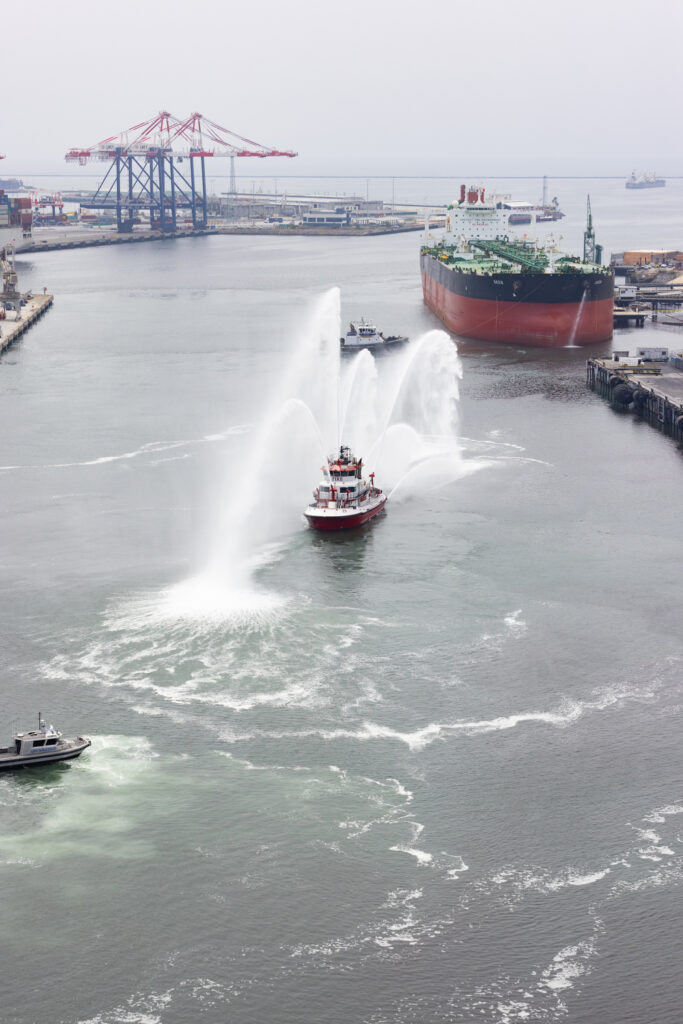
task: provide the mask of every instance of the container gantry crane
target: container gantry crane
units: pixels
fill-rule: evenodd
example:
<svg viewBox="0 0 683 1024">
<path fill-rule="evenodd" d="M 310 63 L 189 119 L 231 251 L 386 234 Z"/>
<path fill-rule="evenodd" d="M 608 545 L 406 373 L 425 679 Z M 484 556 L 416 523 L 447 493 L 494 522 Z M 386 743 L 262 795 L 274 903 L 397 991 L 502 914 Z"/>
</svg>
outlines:
<svg viewBox="0 0 683 1024">
<path fill-rule="evenodd" d="M 266 146 L 243 137 L 221 126 L 196 112 L 182 121 L 167 111 L 161 111 L 156 117 L 134 126 L 117 136 L 112 136 L 90 147 L 69 149 L 64 159 L 84 165 L 91 161 L 111 162 L 109 168 L 93 196 L 81 202 L 81 207 L 115 211 L 118 232 L 131 232 L 137 215 L 143 210 L 149 211 L 151 226 L 160 228 L 165 234 L 176 232 L 178 210 L 191 210 L 193 228 L 207 228 L 206 158 L 220 156 L 231 158 L 231 177 L 234 177 L 234 157 L 295 157 L 297 153 Z M 185 161 L 189 162 L 189 177 L 180 167 Z"/>
</svg>

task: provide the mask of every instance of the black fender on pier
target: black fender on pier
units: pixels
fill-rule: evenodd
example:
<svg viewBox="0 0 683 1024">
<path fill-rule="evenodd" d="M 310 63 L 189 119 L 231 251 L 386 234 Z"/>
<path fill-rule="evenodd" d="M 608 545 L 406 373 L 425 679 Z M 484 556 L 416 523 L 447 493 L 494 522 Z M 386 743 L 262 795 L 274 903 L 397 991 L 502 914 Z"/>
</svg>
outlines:
<svg viewBox="0 0 683 1024">
<path fill-rule="evenodd" d="M 623 382 L 619 382 L 614 388 L 612 395 L 612 399 L 615 403 L 626 406 L 632 403 L 634 399 L 633 392 L 627 384 Z"/>
</svg>

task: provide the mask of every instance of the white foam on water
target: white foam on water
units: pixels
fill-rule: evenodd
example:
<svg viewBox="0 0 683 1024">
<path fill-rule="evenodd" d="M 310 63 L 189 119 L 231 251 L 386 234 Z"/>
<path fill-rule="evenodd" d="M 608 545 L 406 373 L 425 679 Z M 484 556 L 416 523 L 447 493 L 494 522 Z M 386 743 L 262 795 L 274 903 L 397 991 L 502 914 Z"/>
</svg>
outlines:
<svg viewBox="0 0 683 1024">
<path fill-rule="evenodd" d="M 31 825 L 26 831 L 0 836 L 0 859 L 4 862 L 30 862 L 36 865 L 65 858 L 86 857 L 129 859 L 148 856 L 151 850 L 147 839 L 135 833 L 135 824 L 130 811 L 130 790 L 136 787 L 142 774 L 148 772 L 157 755 L 146 738 L 102 735 L 92 737 L 92 746 L 60 776 L 59 782 L 49 787 L 37 787 L 21 791 L 18 802 L 24 800 L 32 806 Z"/>
<path fill-rule="evenodd" d="M 496 1007 L 499 1018 L 496 1024 L 513 1024 L 517 1021 L 523 1021 L 531 1019 L 531 1014 L 527 1003 L 513 1000 L 504 1003 L 500 1001 Z"/>
<path fill-rule="evenodd" d="M 44 676 L 54 682 L 66 681 L 115 689 L 125 701 L 145 693 L 151 699 L 135 703 L 135 711 L 146 714 L 167 713 L 175 721 L 184 722 L 172 708 L 187 707 L 218 707 L 241 713 L 261 707 L 288 708 L 336 707 L 336 693 L 330 685 L 330 672 L 347 674 L 350 687 L 361 687 L 355 698 L 357 703 L 381 703 L 383 698 L 371 676 L 359 675 L 353 655 L 346 654 L 343 665 L 339 666 L 339 641 L 350 629 L 355 636 L 380 621 L 365 617 L 349 622 L 343 609 L 335 620 L 319 624 L 309 619 L 304 634 L 295 613 L 305 612 L 309 598 L 292 597 L 289 604 L 259 601 L 248 617 L 244 608 L 233 619 L 185 618 L 170 614 L 166 620 L 154 594 L 148 601 L 142 597 L 116 602 L 104 616 L 104 631 L 95 639 L 88 633 L 83 651 L 58 655 L 42 668 Z M 289 670 L 292 646 L 303 643 L 311 648 L 311 657 L 295 674 Z M 219 719 L 212 718 L 205 726 L 218 735 Z M 233 741 L 236 730 L 233 722 L 227 735 Z"/>
<path fill-rule="evenodd" d="M 652 868 L 644 875 L 638 878 L 628 878 L 620 880 L 614 887 L 612 893 L 613 897 L 619 897 L 629 893 L 640 892 L 667 886 L 673 888 L 679 886 L 683 876 L 683 864 L 680 857 L 662 862 L 663 858 L 658 856 L 643 859 L 654 861 L 657 866 Z"/>
<path fill-rule="evenodd" d="M 293 683 L 280 689 L 271 691 L 254 691 L 242 697 L 228 692 L 197 692 L 198 683 L 191 680 L 180 686 L 163 686 L 147 681 L 129 681 L 128 686 L 136 690 L 148 690 L 172 704 L 183 705 L 204 705 L 227 708 L 237 713 L 246 712 L 258 707 L 287 707 L 291 706 L 304 707 L 311 703 L 314 697 L 310 685 L 303 683 Z"/>
<path fill-rule="evenodd" d="M 229 428 L 225 431 L 219 434 L 208 435 L 198 439 L 188 439 L 173 441 L 154 441 L 146 443 L 138 448 L 126 452 L 99 456 L 91 459 L 71 462 L 30 465 L 0 465 L 0 471 L 60 469 L 98 466 L 116 462 L 133 460 L 176 449 L 196 446 L 206 443 L 221 441 L 230 436 L 244 433 L 247 428 L 243 425 L 237 425 Z"/>
<path fill-rule="evenodd" d="M 644 844 L 636 849 L 636 854 L 640 859 L 659 862 L 665 857 L 674 857 L 674 851 L 670 846 L 666 845 L 661 835 L 654 828 L 650 827 L 652 824 L 665 825 L 668 817 L 681 812 L 676 805 L 670 805 L 665 808 L 657 809 L 643 819 L 649 825 L 645 828 L 632 826 L 640 842 Z"/>
<path fill-rule="evenodd" d="M 167 990 L 163 992 L 135 993 L 123 1004 L 106 1011 L 101 1012 L 92 1017 L 79 1020 L 75 1024 L 162 1024 L 165 1016 L 165 1012 L 172 1004 L 175 991 L 184 987 L 187 983 L 182 983 L 178 986 Z"/>
<path fill-rule="evenodd" d="M 112 1010 L 99 1013 L 95 1016 L 84 1019 L 80 1019 L 76 1024 L 162 1024 L 162 1017 L 156 1013 L 151 1013 L 128 1009 L 123 1007 L 119 1007 Z"/>
<path fill-rule="evenodd" d="M 644 860 L 649 860 L 655 862 L 660 862 L 662 859 L 662 852 L 658 847 L 652 846 L 650 847 L 642 848 L 637 851 L 637 855 Z"/>
<path fill-rule="evenodd" d="M 462 857 L 457 857 L 444 853 L 443 856 L 451 860 L 458 861 L 455 865 L 446 869 L 446 874 L 449 879 L 455 880 L 459 880 L 461 874 L 469 870 L 469 865 L 465 863 Z"/>
<path fill-rule="evenodd" d="M 407 804 L 413 801 L 414 795 L 412 791 L 408 789 L 396 779 L 392 778 L 386 779 L 386 784 L 393 787 L 398 795 L 405 798 Z"/>
<path fill-rule="evenodd" d="M 390 891 L 387 895 L 385 906 L 390 908 L 403 907 L 411 904 L 416 900 L 422 898 L 424 893 L 423 889 L 417 888 L 408 890 L 404 889 L 398 889 Z"/>
<path fill-rule="evenodd" d="M 641 840 L 649 842 L 653 844 L 658 844 L 661 840 L 661 836 L 652 829 L 647 829 L 635 828 L 636 833 Z"/>
<path fill-rule="evenodd" d="M 589 972 L 589 959 L 596 954 L 596 944 L 592 939 L 572 945 L 566 946 L 555 955 L 552 962 L 542 973 L 537 986 L 558 992 L 572 988 L 578 979 Z"/>
<path fill-rule="evenodd" d="M 392 949 L 395 944 L 415 946 L 420 942 L 420 936 L 416 927 L 420 924 L 416 912 L 416 904 L 423 896 L 423 891 L 420 887 L 412 889 L 397 889 L 389 892 L 383 907 L 390 910 L 398 910 L 401 915 L 397 920 L 392 922 L 382 921 L 376 930 L 374 937 L 374 944 L 383 949 Z M 420 926 L 419 932 L 423 932 L 424 926 Z"/>
<path fill-rule="evenodd" d="M 390 847 L 391 851 L 404 853 L 416 858 L 417 864 L 420 866 L 427 866 L 432 862 L 433 858 L 432 854 L 422 850 L 399 844 Z"/>
<path fill-rule="evenodd" d="M 108 624 L 110 629 L 133 632 L 143 630 L 150 632 L 159 631 L 170 623 L 191 621 L 212 630 L 216 625 L 227 622 L 240 629 L 248 628 L 259 629 L 274 624 L 286 607 L 289 599 L 282 595 L 260 590 L 244 578 L 235 586 L 226 586 L 224 581 L 209 573 L 202 573 L 156 593 L 137 596 L 120 603 L 114 610 Z"/>
<path fill-rule="evenodd" d="M 619 687 L 612 690 L 598 692 L 590 699 L 579 701 L 565 700 L 556 711 L 511 714 L 483 720 L 462 720 L 450 723 L 433 722 L 418 729 L 407 732 L 367 720 L 352 728 L 318 728 L 288 731 L 278 730 L 258 730 L 224 737 L 235 742 L 247 741 L 256 737 L 279 739 L 319 738 L 328 741 L 347 739 L 365 742 L 373 740 L 390 740 L 404 743 L 412 752 L 419 752 L 437 740 L 460 734 L 475 736 L 509 730 L 526 724 L 544 724 L 559 728 L 565 728 L 575 723 L 585 714 L 610 708 L 619 708 L 631 700 L 642 702 L 651 699 L 653 691 L 624 687 Z"/>
<path fill-rule="evenodd" d="M 644 817 L 644 821 L 656 824 L 663 824 L 668 816 L 683 814 L 683 805 L 679 804 L 670 804 L 654 810 Z"/>
<path fill-rule="evenodd" d="M 309 766 L 269 764 L 256 764 L 245 758 L 239 758 L 230 752 L 216 749 L 215 753 L 219 756 L 227 759 L 244 769 L 250 771 L 306 773 L 310 773 L 314 770 Z"/>
<path fill-rule="evenodd" d="M 519 635 L 525 632 L 527 628 L 527 623 L 519 617 L 522 615 L 522 609 L 518 609 L 505 616 L 504 622 L 510 633 L 514 635 Z"/>
<path fill-rule="evenodd" d="M 567 877 L 567 884 L 575 886 L 580 886 L 591 885 L 607 876 L 610 872 L 610 867 L 598 871 L 582 875 L 570 873 Z"/>
<path fill-rule="evenodd" d="M 515 895 L 519 895 L 527 891 L 534 891 L 546 893 L 560 892 L 570 887 L 581 887 L 593 885 L 606 877 L 610 874 L 612 865 L 592 871 L 580 871 L 572 867 L 567 867 L 557 873 L 553 873 L 546 869 L 540 868 L 503 868 L 492 875 L 490 881 L 497 886 L 510 887 Z"/>
</svg>

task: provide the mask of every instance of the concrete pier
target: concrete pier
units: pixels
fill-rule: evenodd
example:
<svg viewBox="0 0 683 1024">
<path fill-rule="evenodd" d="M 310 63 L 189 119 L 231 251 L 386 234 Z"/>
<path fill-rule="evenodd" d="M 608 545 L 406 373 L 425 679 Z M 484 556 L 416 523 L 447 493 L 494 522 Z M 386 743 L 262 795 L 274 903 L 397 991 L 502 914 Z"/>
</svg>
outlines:
<svg viewBox="0 0 683 1024">
<path fill-rule="evenodd" d="M 683 443 L 683 353 L 665 363 L 643 362 L 637 365 L 630 365 L 618 359 L 589 358 L 586 363 L 587 385 L 609 400 L 613 407 L 625 411 L 632 408 L 634 412 L 677 440 Z"/>
<path fill-rule="evenodd" d="M 42 316 L 52 304 L 54 300 L 54 294 L 36 295 L 25 300 L 25 304 L 16 311 L 8 311 L 6 319 L 0 321 L 0 354 L 4 353 L 10 346 Z"/>
</svg>

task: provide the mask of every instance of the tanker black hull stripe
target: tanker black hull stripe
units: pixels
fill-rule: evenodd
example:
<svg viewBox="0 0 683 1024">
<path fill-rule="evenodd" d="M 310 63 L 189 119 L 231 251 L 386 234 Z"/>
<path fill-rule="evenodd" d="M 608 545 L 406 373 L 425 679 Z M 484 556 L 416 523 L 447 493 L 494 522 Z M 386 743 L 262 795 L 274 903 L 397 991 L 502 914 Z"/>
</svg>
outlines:
<svg viewBox="0 0 683 1024">
<path fill-rule="evenodd" d="M 597 301 L 612 298 L 614 293 L 614 279 L 612 273 L 502 273 L 482 274 L 459 270 L 444 264 L 441 260 L 425 253 L 421 257 L 421 269 L 450 292 L 467 298 L 519 303 L 559 304 Z"/>
</svg>

